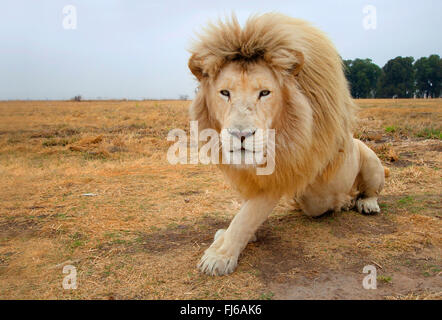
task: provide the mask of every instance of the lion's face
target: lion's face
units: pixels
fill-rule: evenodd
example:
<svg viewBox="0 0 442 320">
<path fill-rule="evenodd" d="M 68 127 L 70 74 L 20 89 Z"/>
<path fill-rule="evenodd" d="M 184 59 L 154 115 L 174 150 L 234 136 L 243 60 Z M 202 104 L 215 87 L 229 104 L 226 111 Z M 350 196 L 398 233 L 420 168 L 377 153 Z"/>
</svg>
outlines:
<svg viewBox="0 0 442 320">
<path fill-rule="evenodd" d="M 323 33 L 304 21 L 277 14 L 266 14 L 252 17 L 242 27 L 234 17 L 229 21 L 209 25 L 193 44 L 190 51 L 189 68 L 200 84 L 200 88 L 190 108 L 190 115 L 193 120 L 198 120 L 198 129 L 212 128 L 220 132 L 224 150 L 223 129 L 230 130 L 229 138 L 240 142 L 239 149 L 243 155 L 254 153 L 246 145 L 252 136 L 257 136 L 255 129 L 275 129 L 275 148 L 271 149 L 268 142 L 264 157 L 275 160 L 275 174 L 258 175 L 258 169 L 238 171 L 235 166 L 219 166 L 244 197 L 251 197 L 265 190 L 270 193 L 291 195 L 301 191 L 318 176 L 329 177 L 342 161 L 344 152 L 352 146 L 351 132 L 355 124 L 354 106 L 342 68 L 342 60 L 332 43 Z"/>
<path fill-rule="evenodd" d="M 272 129 L 276 118 L 280 113 L 282 106 L 282 96 L 280 86 L 272 70 L 263 63 L 256 63 L 245 66 L 232 62 L 221 69 L 215 80 L 211 81 L 208 88 L 210 97 L 208 105 L 211 115 L 218 124 L 222 133 L 221 140 L 224 147 L 230 139 L 228 151 L 223 148 L 223 152 L 236 152 L 241 150 L 242 155 L 249 153 L 263 153 L 258 156 L 265 155 L 266 151 L 267 129 Z"/>
</svg>

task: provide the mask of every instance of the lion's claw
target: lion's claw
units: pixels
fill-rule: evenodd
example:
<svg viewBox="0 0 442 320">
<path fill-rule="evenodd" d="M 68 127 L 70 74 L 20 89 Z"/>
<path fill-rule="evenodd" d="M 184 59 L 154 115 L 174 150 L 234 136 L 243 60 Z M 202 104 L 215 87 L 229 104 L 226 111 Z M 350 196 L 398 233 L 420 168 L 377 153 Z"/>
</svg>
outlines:
<svg viewBox="0 0 442 320">
<path fill-rule="evenodd" d="M 357 200 L 356 205 L 359 212 L 363 214 L 370 215 L 375 214 L 380 212 L 380 209 L 376 198 L 362 198 Z"/>
<path fill-rule="evenodd" d="M 216 253 L 216 250 L 212 248 L 208 248 L 205 252 L 198 265 L 198 269 L 202 272 L 209 275 L 215 276 L 219 276 L 229 274 L 233 272 L 237 266 L 237 262 L 238 258 L 233 256 L 227 256 L 221 255 Z"/>
</svg>

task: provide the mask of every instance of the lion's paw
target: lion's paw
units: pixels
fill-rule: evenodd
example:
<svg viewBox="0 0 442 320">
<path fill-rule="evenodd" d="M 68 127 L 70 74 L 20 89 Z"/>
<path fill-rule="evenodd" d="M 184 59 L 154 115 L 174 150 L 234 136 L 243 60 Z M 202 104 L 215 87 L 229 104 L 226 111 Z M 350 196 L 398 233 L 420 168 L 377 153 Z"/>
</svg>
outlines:
<svg viewBox="0 0 442 320">
<path fill-rule="evenodd" d="M 369 214 L 367 215 L 375 214 L 380 212 L 380 210 L 379 206 L 377 202 L 377 198 L 371 197 L 373 198 L 362 198 L 357 200 L 356 205 L 359 212 L 363 214 Z"/>
<path fill-rule="evenodd" d="M 226 275 L 231 273 L 236 269 L 238 257 L 234 256 L 229 256 L 218 254 L 214 248 L 208 248 L 205 252 L 198 265 L 198 269 L 202 272 L 209 275 L 217 276 Z"/>
</svg>

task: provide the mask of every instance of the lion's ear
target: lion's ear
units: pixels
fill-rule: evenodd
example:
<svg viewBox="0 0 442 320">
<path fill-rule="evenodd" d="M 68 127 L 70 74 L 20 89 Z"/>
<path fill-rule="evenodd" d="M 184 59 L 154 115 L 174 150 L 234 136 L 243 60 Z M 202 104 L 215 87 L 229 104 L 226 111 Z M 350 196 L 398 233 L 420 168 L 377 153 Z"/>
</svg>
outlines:
<svg viewBox="0 0 442 320">
<path fill-rule="evenodd" d="M 264 56 L 265 60 L 273 66 L 281 70 L 283 70 L 295 76 L 299 74 L 303 67 L 304 63 L 304 55 L 299 51 L 286 49 L 282 49 L 268 54 Z"/>
<path fill-rule="evenodd" d="M 196 54 L 192 54 L 188 62 L 188 66 L 193 75 L 199 80 L 200 82 L 203 77 L 203 69 L 202 64 L 200 58 L 197 57 Z"/>
<path fill-rule="evenodd" d="M 293 75 L 297 76 L 302 69 L 304 65 L 304 56 L 301 52 L 297 51 L 294 51 L 293 53 L 296 58 L 296 62 L 294 63 L 292 68 L 291 71 Z"/>
</svg>

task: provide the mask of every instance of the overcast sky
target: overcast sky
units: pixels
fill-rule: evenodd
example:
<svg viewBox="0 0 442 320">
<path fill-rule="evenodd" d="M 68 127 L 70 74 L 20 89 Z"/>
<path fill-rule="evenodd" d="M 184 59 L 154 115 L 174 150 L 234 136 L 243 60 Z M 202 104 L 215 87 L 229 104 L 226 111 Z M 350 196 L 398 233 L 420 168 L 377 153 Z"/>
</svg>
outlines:
<svg viewBox="0 0 442 320">
<path fill-rule="evenodd" d="M 381 67 L 390 59 L 400 55 L 417 58 L 434 54 L 442 55 L 442 1 L 438 0 L 309 0 L 252 0 L 195 1 L 87 0 L 44 0 L 12 1 L 0 0 L 0 99 L 67 99 L 79 94 L 88 99 L 103 98 L 155 99 L 176 98 L 181 94 L 187 94 L 192 97 L 196 83 L 187 68 L 189 54 L 186 50 L 194 33 L 209 20 L 228 15 L 234 10 L 242 24 L 250 14 L 275 11 L 310 21 L 329 35 L 344 59 L 370 58 Z M 67 5 L 75 5 L 77 17 L 77 29 L 64 29 L 63 24 L 64 15 L 62 10 Z M 369 4 L 376 8 L 377 22 L 376 29 L 365 30 L 363 24 L 364 15 L 363 8 Z"/>
</svg>

